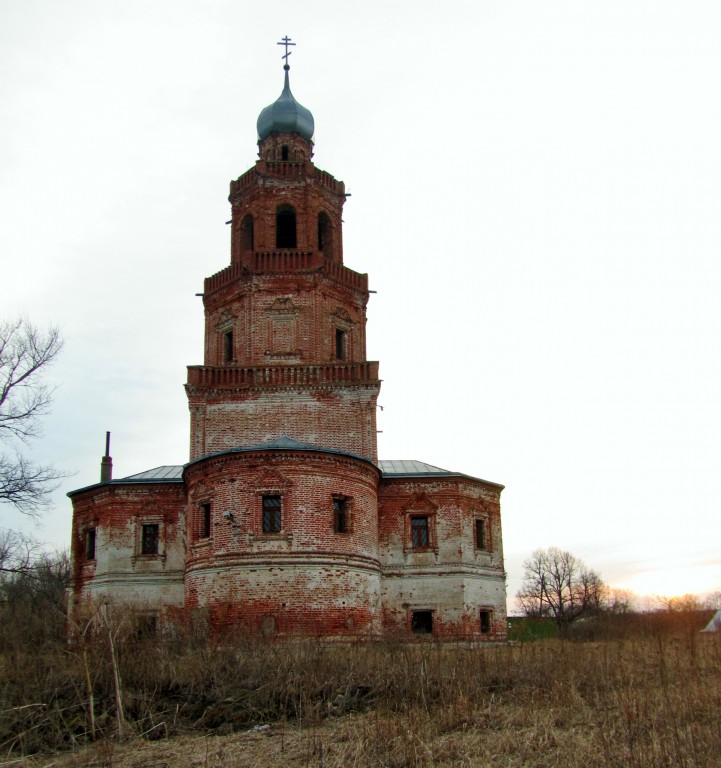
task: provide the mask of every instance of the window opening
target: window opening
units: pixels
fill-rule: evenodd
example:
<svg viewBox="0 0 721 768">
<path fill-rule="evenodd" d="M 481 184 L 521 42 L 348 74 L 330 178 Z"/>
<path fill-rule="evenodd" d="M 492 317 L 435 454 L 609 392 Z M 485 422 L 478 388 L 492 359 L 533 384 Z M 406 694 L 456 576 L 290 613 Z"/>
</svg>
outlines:
<svg viewBox="0 0 721 768">
<path fill-rule="evenodd" d="M 251 214 L 247 214 L 243 219 L 241 225 L 241 250 L 254 250 L 254 222 Z"/>
<path fill-rule="evenodd" d="M 349 532 L 349 516 L 347 499 L 338 497 L 333 499 L 334 523 L 334 531 L 337 533 L 345 533 Z"/>
<path fill-rule="evenodd" d="M 482 634 L 489 634 L 491 627 L 491 612 L 487 610 L 480 610 L 480 630 Z"/>
<path fill-rule="evenodd" d="M 228 363 L 232 362 L 234 358 L 234 354 L 233 331 L 231 330 L 223 333 L 223 362 Z"/>
<path fill-rule="evenodd" d="M 484 519 L 475 519 L 475 542 L 476 548 L 481 550 L 486 549 L 486 528 Z"/>
<path fill-rule="evenodd" d="M 336 327 L 335 336 L 335 357 L 339 360 L 346 360 L 347 332 Z"/>
<path fill-rule="evenodd" d="M 267 615 L 263 617 L 261 624 L 261 630 L 263 634 L 267 636 L 274 635 L 276 632 L 276 617 L 273 615 Z"/>
<path fill-rule="evenodd" d="M 262 498 L 262 508 L 263 514 L 262 527 L 264 533 L 277 533 L 281 531 L 281 524 L 282 520 L 281 513 L 281 495 L 264 495 Z"/>
<path fill-rule="evenodd" d="M 330 253 L 331 249 L 331 225 L 330 220 L 327 214 L 321 211 L 318 216 L 318 250 L 323 252 Z"/>
<path fill-rule="evenodd" d="M 411 629 L 414 634 L 432 634 L 433 630 L 433 615 L 432 611 L 427 610 L 423 611 L 413 611 L 411 619 Z"/>
<path fill-rule="evenodd" d="M 283 206 L 278 209 L 276 217 L 276 248 L 296 248 L 296 215 L 294 209 L 289 206 Z"/>
<path fill-rule="evenodd" d="M 412 547 L 415 548 L 427 548 L 429 545 L 429 520 L 427 516 L 415 516 L 411 518 L 411 525 Z"/>
<path fill-rule="evenodd" d="M 96 530 L 94 527 L 87 529 L 85 536 L 85 555 L 87 560 L 94 560 L 96 557 Z"/>
<path fill-rule="evenodd" d="M 143 524 L 142 529 L 141 554 L 146 555 L 157 555 L 159 551 L 159 524 Z"/>
<path fill-rule="evenodd" d="M 209 538 L 211 534 L 211 503 L 203 503 L 201 506 L 201 513 L 200 538 Z"/>
<path fill-rule="evenodd" d="M 159 619 L 157 615 L 153 614 L 137 615 L 134 634 L 136 640 L 148 640 L 156 637 L 159 632 Z"/>
<path fill-rule="evenodd" d="M 289 153 L 288 146 L 284 144 L 281 148 L 281 160 L 284 161 L 288 161 L 289 157 Z"/>
</svg>

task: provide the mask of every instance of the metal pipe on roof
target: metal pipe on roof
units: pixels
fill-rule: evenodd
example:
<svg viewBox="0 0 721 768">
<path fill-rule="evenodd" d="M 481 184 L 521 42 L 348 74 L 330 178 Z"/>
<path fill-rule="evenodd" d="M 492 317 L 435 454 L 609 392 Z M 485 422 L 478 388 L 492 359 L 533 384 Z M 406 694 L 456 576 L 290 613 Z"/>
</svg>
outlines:
<svg viewBox="0 0 721 768">
<path fill-rule="evenodd" d="M 106 442 L 105 455 L 101 458 L 100 483 L 110 482 L 112 479 L 112 459 L 110 455 L 110 432 L 106 431 Z"/>
</svg>

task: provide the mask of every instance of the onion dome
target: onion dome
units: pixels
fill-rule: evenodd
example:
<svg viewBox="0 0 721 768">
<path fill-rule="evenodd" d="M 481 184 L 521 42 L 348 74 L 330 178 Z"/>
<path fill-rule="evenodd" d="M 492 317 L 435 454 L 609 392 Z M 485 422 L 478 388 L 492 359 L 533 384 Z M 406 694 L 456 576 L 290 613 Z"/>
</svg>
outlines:
<svg viewBox="0 0 721 768">
<path fill-rule="evenodd" d="M 288 70 L 290 66 L 284 65 L 285 75 L 284 89 L 279 98 L 272 104 L 264 108 L 257 119 L 257 128 L 259 140 L 263 140 L 272 132 L 296 133 L 309 141 L 313 141 L 314 127 L 314 120 L 311 112 L 306 108 L 297 102 L 290 91 Z"/>
</svg>

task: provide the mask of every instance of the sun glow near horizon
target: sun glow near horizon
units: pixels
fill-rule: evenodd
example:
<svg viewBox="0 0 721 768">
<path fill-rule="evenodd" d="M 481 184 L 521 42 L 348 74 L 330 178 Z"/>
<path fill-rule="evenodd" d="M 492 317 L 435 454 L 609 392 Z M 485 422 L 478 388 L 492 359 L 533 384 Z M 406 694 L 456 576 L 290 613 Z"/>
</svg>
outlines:
<svg viewBox="0 0 721 768">
<path fill-rule="evenodd" d="M 652 598 L 656 596 L 671 597 L 678 597 L 688 594 L 696 595 L 701 597 L 710 593 L 721 590 L 721 582 L 718 564 L 705 564 L 691 565 L 682 563 L 677 565 L 640 570 L 626 579 L 620 581 L 611 586 L 632 591 L 639 599 Z"/>
</svg>

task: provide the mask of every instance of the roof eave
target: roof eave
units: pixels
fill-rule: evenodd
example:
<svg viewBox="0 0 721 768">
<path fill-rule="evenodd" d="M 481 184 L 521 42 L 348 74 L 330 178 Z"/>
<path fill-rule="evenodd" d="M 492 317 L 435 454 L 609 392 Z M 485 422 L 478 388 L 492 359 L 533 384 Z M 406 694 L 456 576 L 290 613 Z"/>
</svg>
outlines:
<svg viewBox="0 0 721 768">
<path fill-rule="evenodd" d="M 168 484 L 172 485 L 183 484 L 184 480 L 181 478 L 152 478 L 140 479 L 120 478 L 118 479 L 98 483 L 83 487 L 66 493 L 66 496 L 70 498 L 88 491 L 118 486 L 143 485 L 164 485 Z"/>
<path fill-rule="evenodd" d="M 457 478 L 469 480 L 497 488 L 501 491 L 505 489 L 504 485 L 462 473 L 450 472 L 442 473 L 404 473 L 382 474 L 382 479 L 394 480 L 397 479 L 450 479 Z"/>
</svg>

